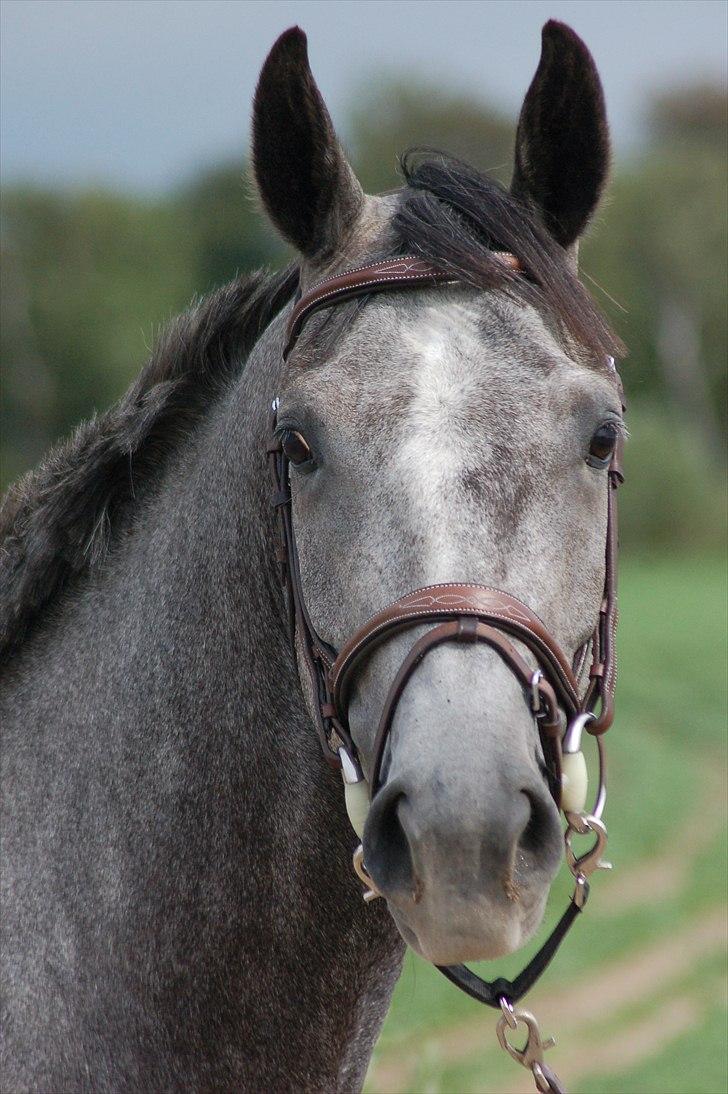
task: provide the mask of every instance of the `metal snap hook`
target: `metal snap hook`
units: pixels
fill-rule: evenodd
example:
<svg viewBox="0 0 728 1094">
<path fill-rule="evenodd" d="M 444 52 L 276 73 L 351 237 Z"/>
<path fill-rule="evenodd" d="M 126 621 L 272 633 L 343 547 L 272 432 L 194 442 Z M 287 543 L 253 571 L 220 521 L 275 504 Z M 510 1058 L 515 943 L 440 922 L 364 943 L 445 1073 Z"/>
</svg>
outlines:
<svg viewBox="0 0 728 1094">
<path fill-rule="evenodd" d="M 576 827 L 571 820 L 565 834 L 566 859 L 570 870 L 574 876 L 581 874 L 587 877 L 596 869 L 604 865 L 601 860 L 602 853 L 607 843 L 607 830 L 604 822 L 589 814 L 582 814 L 578 818 L 582 826 Z M 591 832 L 595 835 L 595 841 L 591 848 L 580 856 L 576 856 L 572 847 L 573 834 L 585 835 Z"/>
<path fill-rule="evenodd" d="M 548 1081 L 543 1072 L 544 1053 L 556 1043 L 554 1038 L 550 1037 L 542 1041 L 537 1020 L 531 1012 L 514 1008 L 503 996 L 500 1000 L 503 1013 L 497 1024 L 496 1031 L 500 1045 L 519 1064 L 532 1072 L 539 1091 L 549 1091 Z M 509 1042 L 506 1032 L 508 1028 L 514 1028 L 522 1022 L 527 1028 L 527 1039 L 522 1049 Z"/>
<path fill-rule="evenodd" d="M 602 860 L 602 854 L 607 843 L 607 828 L 601 820 L 589 814 L 569 815 L 569 824 L 564 836 L 566 857 L 569 868 L 576 881 L 576 885 L 573 898 L 574 902 L 579 908 L 583 908 L 588 896 L 589 889 L 588 880 L 591 874 L 597 869 L 612 869 L 612 864 Z M 580 856 L 576 855 L 572 847 L 573 834 L 585 835 L 591 832 L 595 835 L 595 840 L 591 848 Z"/>
<path fill-rule="evenodd" d="M 512 1029 L 517 1029 L 518 1021 L 515 1015 L 515 1010 L 513 1005 L 505 996 L 501 996 L 499 1002 L 503 1016 L 508 1026 Z"/>
</svg>

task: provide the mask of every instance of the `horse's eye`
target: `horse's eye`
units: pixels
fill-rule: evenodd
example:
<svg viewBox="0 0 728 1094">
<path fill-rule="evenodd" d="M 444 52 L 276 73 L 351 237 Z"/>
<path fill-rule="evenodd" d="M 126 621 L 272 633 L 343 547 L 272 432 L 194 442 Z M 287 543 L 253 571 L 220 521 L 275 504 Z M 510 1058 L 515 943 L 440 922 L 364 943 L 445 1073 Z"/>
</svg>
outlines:
<svg viewBox="0 0 728 1094">
<path fill-rule="evenodd" d="M 282 433 L 281 440 L 283 452 L 288 461 L 295 465 L 301 465 L 309 462 L 312 458 L 311 449 L 301 433 L 293 430 L 286 430 Z"/>
<path fill-rule="evenodd" d="M 618 436 L 617 426 L 612 423 L 605 423 L 600 426 L 592 436 L 586 461 L 590 466 L 601 469 L 608 466 L 614 451 Z"/>
</svg>

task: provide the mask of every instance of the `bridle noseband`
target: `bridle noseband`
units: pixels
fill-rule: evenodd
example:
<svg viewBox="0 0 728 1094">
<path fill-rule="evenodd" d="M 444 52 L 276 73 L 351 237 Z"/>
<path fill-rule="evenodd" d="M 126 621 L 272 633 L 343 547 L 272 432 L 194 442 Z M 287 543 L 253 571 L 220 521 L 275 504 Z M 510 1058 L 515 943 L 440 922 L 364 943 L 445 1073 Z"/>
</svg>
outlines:
<svg viewBox="0 0 728 1094">
<path fill-rule="evenodd" d="M 543 1061 L 543 1046 L 534 1016 L 513 1006 L 536 982 L 588 899 L 590 873 L 600 865 L 607 832 L 601 819 L 606 797 L 604 751 L 601 736 L 611 725 L 614 713 L 617 531 L 616 488 L 623 480 L 619 439 L 608 470 L 608 508 L 603 599 L 593 633 L 571 662 L 534 611 L 509 593 L 484 585 L 451 582 L 427 586 L 408 593 L 382 609 L 358 629 L 338 652 L 317 635 L 304 599 L 292 515 L 288 464 L 277 429 L 277 399 L 270 413 L 268 452 L 279 528 L 278 559 L 285 591 L 290 635 L 305 663 L 312 687 L 314 712 L 321 746 L 327 762 L 342 771 L 350 821 L 361 839 L 368 805 L 380 786 L 383 761 L 397 707 L 410 679 L 429 652 L 445 643 L 484 643 L 493 649 L 516 677 L 538 726 L 552 796 L 567 818 L 566 843 L 567 861 L 577 883 L 572 898 L 559 923 L 527 967 L 515 979 L 486 982 L 463 965 L 440 967 L 441 973 L 474 998 L 503 1012 L 497 1028 L 502 1046 L 532 1071 L 538 1090 L 559 1093 L 559 1082 Z M 289 317 L 283 358 L 291 352 L 308 318 L 318 310 L 369 293 L 455 282 L 455 278 L 418 258 L 407 256 L 363 266 L 316 283 L 299 298 Z M 412 645 L 388 691 L 376 733 L 368 789 L 348 725 L 348 709 L 356 671 L 390 637 L 423 624 L 432 626 Z M 581 744 L 583 730 L 596 737 L 599 748 L 599 788 L 592 812 L 586 812 L 587 780 Z M 367 887 L 366 900 L 380 895 L 366 870 L 361 843 L 354 854 L 355 870 Z M 517 1049 L 507 1040 L 507 1030 L 521 1023 L 527 1025 L 528 1039 L 525 1049 Z M 587 853 L 577 858 L 571 848 L 573 834 L 593 834 L 595 842 Z M 497 255 L 514 274 L 522 267 L 514 255 Z M 580 696 L 579 680 L 591 652 L 588 684 Z M 537 662 L 535 671 L 513 642 L 525 647 Z M 614 378 L 623 402 L 621 383 L 612 362 Z"/>
</svg>

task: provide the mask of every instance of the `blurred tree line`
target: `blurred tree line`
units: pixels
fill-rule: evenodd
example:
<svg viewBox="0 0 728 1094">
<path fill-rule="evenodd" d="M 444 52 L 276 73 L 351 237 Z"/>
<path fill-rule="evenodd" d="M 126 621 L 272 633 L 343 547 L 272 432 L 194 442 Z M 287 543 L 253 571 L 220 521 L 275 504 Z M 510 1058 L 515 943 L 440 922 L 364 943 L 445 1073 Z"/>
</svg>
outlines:
<svg viewBox="0 0 728 1094">
<path fill-rule="evenodd" d="M 617 166 L 610 194 L 580 252 L 583 277 L 630 349 L 623 368 L 630 405 L 629 488 L 623 492 L 626 545 L 635 548 L 714 547 L 722 538 L 725 501 L 722 474 L 726 388 L 726 96 L 710 85 L 666 94 L 653 101 L 642 152 Z M 16 186 L 5 191 L 0 224 L 2 259 L 1 357 L 3 369 L 2 428 L 2 487 L 35 463 L 48 446 L 96 409 L 103 409 L 121 394 L 141 366 L 160 326 L 197 296 L 237 274 L 265 264 L 278 265 L 289 257 L 258 210 L 241 162 L 217 166 L 170 194 L 152 199 L 93 190 L 59 192 Z M 397 186 L 397 154 L 413 144 L 444 149 L 480 166 L 507 183 L 511 169 L 513 124 L 477 101 L 410 83 L 386 84 L 353 113 L 347 127 L 349 152 L 366 189 L 373 193 Z"/>
</svg>

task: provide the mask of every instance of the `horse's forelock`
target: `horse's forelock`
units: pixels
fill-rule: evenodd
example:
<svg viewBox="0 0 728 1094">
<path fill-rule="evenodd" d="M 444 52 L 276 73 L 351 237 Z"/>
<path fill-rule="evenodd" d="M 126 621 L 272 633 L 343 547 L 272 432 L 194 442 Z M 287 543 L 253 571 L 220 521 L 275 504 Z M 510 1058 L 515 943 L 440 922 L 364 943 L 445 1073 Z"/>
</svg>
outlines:
<svg viewBox="0 0 728 1094">
<path fill-rule="evenodd" d="M 568 264 L 565 252 L 548 232 L 535 213 L 494 180 L 461 161 L 441 153 L 426 159 L 414 150 L 401 159 L 406 185 L 391 225 L 403 253 L 422 255 L 459 280 L 482 289 L 501 289 L 552 315 L 572 338 L 601 362 L 608 356 L 623 356 L 624 348 Z M 520 260 L 524 273 L 516 275 L 498 260 L 494 251 L 513 253 Z"/>
</svg>

